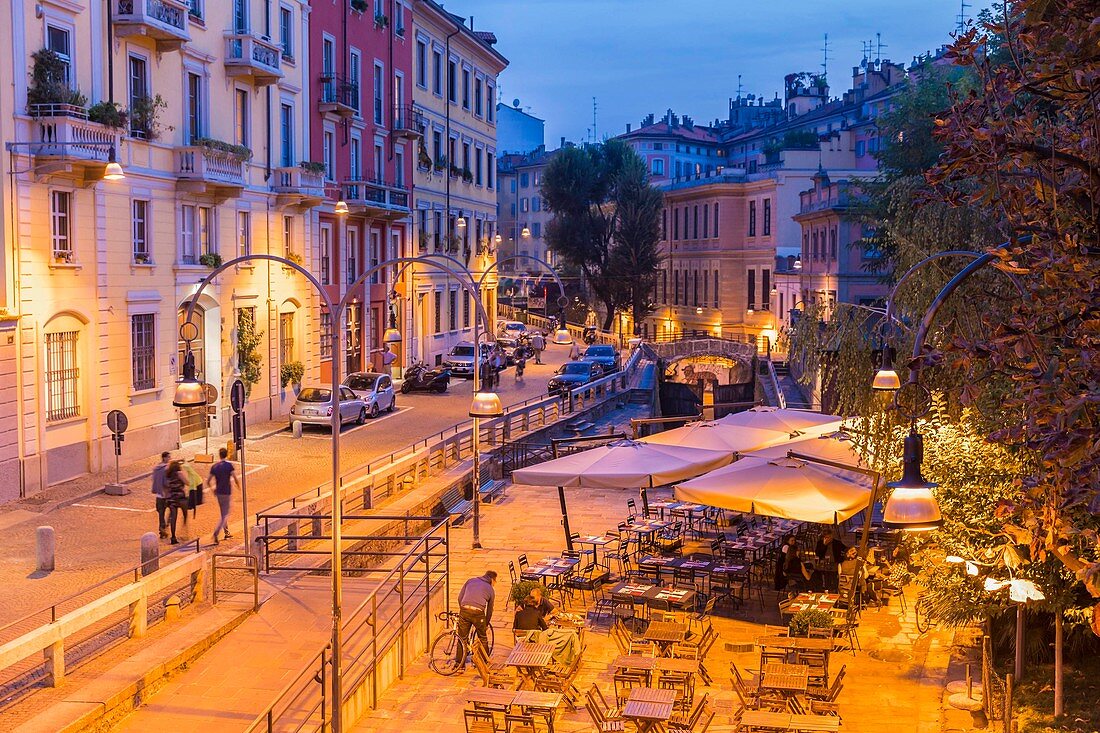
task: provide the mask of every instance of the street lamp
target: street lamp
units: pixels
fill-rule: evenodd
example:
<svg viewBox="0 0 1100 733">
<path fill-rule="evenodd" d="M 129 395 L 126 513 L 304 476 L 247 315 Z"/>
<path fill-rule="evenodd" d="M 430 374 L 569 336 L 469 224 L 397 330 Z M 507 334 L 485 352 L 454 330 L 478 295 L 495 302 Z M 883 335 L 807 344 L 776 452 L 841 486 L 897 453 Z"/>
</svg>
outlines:
<svg viewBox="0 0 1100 733">
<path fill-rule="evenodd" d="M 903 476 L 898 481 L 890 482 L 886 486 L 894 491 L 884 509 L 883 521 L 886 526 L 914 531 L 928 531 L 942 527 L 942 516 L 937 502 L 931 490 L 938 485 L 924 479 L 921 470 L 921 464 L 923 456 L 923 438 L 914 428 L 904 440 Z"/>
<path fill-rule="evenodd" d="M 183 376 L 177 384 L 173 399 L 173 406 L 181 408 L 203 407 L 207 402 L 206 398 L 205 385 L 196 378 L 196 371 L 194 355 L 190 347 L 190 340 L 188 338 L 183 366 Z"/>
<path fill-rule="evenodd" d="M 341 199 L 336 202 L 334 209 L 334 214 L 341 216 L 346 215 L 350 212 L 346 201 Z"/>
<path fill-rule="evenodd" d="M 526 226 L 524 226 L 521 231 L 521 237 L 525 239 L 530 239 L 531 235 L 530 229 Z"/>
<path fill-rule="evenodd" d="M 878 391 L 895 392 L 900 389 L 901 385 L 900 379 L 893 365 L 893 349 L 887 345 L 883 346 L 881 364 L 875 374 L 872 383 L 872 389 Z"/>
</svg>

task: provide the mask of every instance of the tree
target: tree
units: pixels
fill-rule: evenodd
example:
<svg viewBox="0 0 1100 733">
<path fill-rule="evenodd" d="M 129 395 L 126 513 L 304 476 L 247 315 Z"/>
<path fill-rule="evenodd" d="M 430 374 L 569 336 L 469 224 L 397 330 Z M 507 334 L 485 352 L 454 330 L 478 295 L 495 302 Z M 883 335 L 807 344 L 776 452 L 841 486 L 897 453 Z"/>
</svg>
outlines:
<svg viewBox="0 0 1100 733">
<path fill-rule="evenodd" d="M 565 264 L 580 271 L 594 294 L 604 306 L 603 330 L 611 330 L 616 310 L 629 306 L 634 313 L 648 314 L 652 308 L 647 299 L 661 262 L 657 247 L 661 194 L 649 185 L 643 161 L 628 145 L 616 139 L 599 145 L 565 148 L 554 157 L 544 173 L 541 191 L 546 206 L 555 216 L 545 230 L 548 244 Z"/>
</svg>

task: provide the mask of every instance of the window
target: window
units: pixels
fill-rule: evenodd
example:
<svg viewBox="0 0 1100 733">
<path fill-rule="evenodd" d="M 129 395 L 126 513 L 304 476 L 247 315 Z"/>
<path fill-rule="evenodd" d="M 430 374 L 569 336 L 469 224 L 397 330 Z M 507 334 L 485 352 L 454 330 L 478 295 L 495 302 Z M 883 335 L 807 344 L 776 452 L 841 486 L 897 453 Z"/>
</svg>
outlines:
<svg viewBox="0 0 1100 733">
<path fill-rule="evenodd" d="M 331 247 L 332 231 L 330 227 L 326 226 L 321 226 L 319 234 L 320 262 L 320 278 L 321 284 L 326 285 L 331 284 Z"/>
<path fill-rule="evenodd" d="M 469 70 L 463 68 L 462 73 L 462 107 L 468 111 L 470 108 L 470 85 L 471 79 Z"/>
<path fill-rule="evenodd" d="M 348 305 L 347 310 L 345 340 L 346 368 L 348 372 L 358 371 L 361 366 L 361 338 L 362 306 L 359 302 Z"/>
<path fill-rule="evenodd" d="M 405 36 L 404 6 L 399 2 L 397 2 L 394 7 L 394 32 L 399 36 Z"/>
<path fill-rule="evenodd" d="M 197 230 L 200 255 L 217 253 L 217 246 L 215 232 L 213 224 L 213 210 L 209 207 L 198 207 L 197 211 L 198 215 L 198 226 Z"/>
<path fill-rule="evenodd" d="M 189 4 L 189 15 L 194 18 L 202 21 L 203 15 L 203 0 L 190 0 Z"/>
<path fill-rule="evenodd" d="M 233 16 L 234 20 L 234 29 L 239 33 L 247 32 L 249 27 L 248 19 L 248 0 L 234 0 L 233 4 L 234 8 Z"/>
<path fill-rule="evenodd" d="M 385 180 L 384 156 L 383 147 L 380 143 L 376 143 L 374 147 L 374 156 L 372 177 L 375 181 L 384 182 Z"/>
<path fill-rule="evenodd" d="M 673 270 L 673 276 L 674 288 L 673 301 L 674 305 L 679 305 L 680 301 L 680 279 L 678 270 Z"/>
<path fill-rule="evenodd" d="M 829 236 L 829 244 L 830 258 L 836 261 L 838 254 L 838 236 L 837 228 L 833 227 L 830 231 Z"/>
<path fill-rule="evenodd" d="M 353 135 L 350 140 L 349 162 L 350 168 L 349 175 L 351 180 L 357 181 L 362 180 L 361 145 L 361 139 L 357 136 Z"/>
<path fill-rule="evenodd" d="M 292 106 L 287 104 L 280 104 L 280 133 L 281 165 L 284 167 L 294 166 L 293 110 Z"/>
<path fill-rule="evenodd" d="M 191 205 L 181 205 L 180 235 L 180 259 L 183 264 L 197 264 L 197 258 L 195 240 L 196 206 Z"/>
<path fill-rule="evenodd" d="M 133 199 L 132 204 L 132 253 L 135 261 L 148 262 L 150 258 L 150 250 L 148 238 L 149 228 L 149 200 Z"/>
<path fill-rule="evenodd" d="M 750 268 L 747 272 L 747 306 L 748 310 L 754 310 L 756 306 L 756 271 Z"/>
<path fill-rule="evenodd" d="M 714 297 L 713 306 L 715 308 L 719 308 L 719 270 L 715 269 L 713 276 L 714 283 L 713 292 Z"/>
<path fill-rule="evenodd" d="M 237 216 L 238 250 L 240 256 L 251 254 L 251 229 L 250 212 L 246 211 L 238 211 Z"/>
<path fill-rule="evenodd" d="M 683 238 L 688 240 L 689 236 L 689 215 L 690 207 L 686 206 L 683 209 Z"/>
<path fill-rule="evenodd" d="M 487 188 L 492 189 L 494 188 L 495 156 L 491 153 L 486 153 L 486 182 Z"/>
<path fill-rule="evenodd" d="M 660 236 L 661 240 L 667 240 L 667 216 L 668 212 L 667 208 L 662 210 L 661 227 L 660 233 L 661 232 Z"/>
<path fill-rule="evenodd" d="M 453 331 L 457 329 L 457 292 L 454 290 L 448 290 L 448 316 L 449 330 Z"/>
<path fill-rule="evenodd" d="M 495 105 L 495 88 L 491 85 L 487 85 L 487 103 L 486 112 L 487 122 L 494 123 Z"/>
<path fill-rule="evenodd" d="M 350 97 L 349 101 L 357 116 L 361 115 L 361 56 L 359 52 L 355 50 L 349 50 L 349 67 L 348 71 L 350 88 Z"/>
<path fill-rule="evenodd" d="M 471 322 L 470 318 L 471 314 L 471 297 L 469 293 L 463 292 L 463 328 L 469 328 Z"/>
<path fill-rule="evenodd" d="M 713 213 L 714 218 L 713 223 L 713 235 L 716 239 L 719 235 L 719 203 L 715 201 Z"/>
<path fill-rule="evenodd" d="M 335 135 L 333 131 L 326 130 L 323 134 L 323 155 L 325 167 L 325 178 L 333 182 L 336 176 L 335 167 Z"/>
<path fill-rule="evenodd" d="M 704 204 L 703 210 L 702 225 L 702 235 L 704 239 L 708 238 L 709 216 L 709 204 Z"/>
<path fill-rule="evenodd" d="M 519 184 L 521 188 L 527 188 L 529 185 L 529 174 L 526 172 L 521 172 L 519 178 Z"/>
<path fill-rule="evenodd" d="M 373 99 L 374 105 L 373 115 L 375 124 L 382 125 L 383 121 L 384 79 L 384 69 L 380 64 L 375 64 L 374 69 L 374 95 Z"/>
<path fill-rule="evenodd" d="M 399 188 L 403 188 L 405 184 L 405 176 L 404 153 L 401 149 L 395 150 L 395 185 Z"/>
<path fill-rule="evenodd" d="M 439 51 L 433 50 L 432 58 L 433 78 L 433 93 L 442 97 L 442 56 Z"/>
<path fill-rule="evenodd" d="M 762 307 L 765 311 L 770 309 L 771 283 L 770 278 L 771 274 L 770 269 L 766 268 L 762 270 L 761 289 L 761 297 Z"/>
<path fill-rule="evenodd" d="M 72 68 L 72 59 L 71 36 L 69 30 L 51 25 L 47 25 L 46 42 L 47 48 L 56 54 L 63 67 L 63 80 L 67 86 L 72 87 L 74 82 L 74 76 Z"/>
<path fill-rule="evenodd" d="M 358 229 L 352 228 L 348 228 L 345 235 L 346 243 L 346 284 L 353 284 L 359 275 L 358 262 L 359 239 L 358 235 L 359 233 Z"/>
<path fill-rule="evenodd" d="M 234 93 L 234 142 L 239 145 L 245 146 L 249 146 L 249 96 L 247 91 L 242 89 L 237 89 Z"/>
<path fill-rule="evenodd" d="M 703 295 L 701 303 L 705 306 L 709 300 L 709 270 L 703 270 L 703 275 L 702 279 L 703 285 Z"/>
<path fill-rule="evenodd" d="M 679 231 L 679 209 L 674 207 L 673 212 L 673 240 L 679 240 L 680 236 Z"/>
<path fill-rule="evenodd" d="M 532 199 L 532 212 L 539 212 L 541 209 L 541 202 L 539 196 L 533 196 Z"/>
<path fill-rule="evenodd" d="M 294 58 L 293 49 L 293 12 L 291 8 L 280 5 L 279 17 L 280 41 L 283 59 L 289 61 L 293 62 Z"/>
<path fill-rule="evenodd" d="M 766 197 L 763 201 L 763 235 L 768 237 L 771 233 L 771 199 Z"/>
<path fill-rule="evenodd" d="M 699 233 L 699 207 L 694 204 L 692 214 L 693 230 L 692 239 L 698 239 Z"/>
<path fill-rule="evenodd" d="M 294 231 L 294 218 L 290 216 L 283 216 L 283 256 L 290 260 L 290 255 L 294 253 L 293 245 Z"/>
<path fill-rule="evenodd" d="M 326 310 L 322 310 L 320 314 L 320 356 L 322 360 L 331 360 L 332 356 L 332 321 L 331 314 Z"/>
<path fill-rule="evenodd" d="M 483 116 L 483 83 L 481 79 L 476 79 L 474 85 L 474 104 L 475 106 L 474 111 L 477 116 Z"/>
<path fill-rule="evenodd" d="M 463 171 L 469 171 L 471 167 L 470 162 L 470 147 L 469 143 L 463 143 L 462 147 L 463 155 Z"/>
<path fill-rule="evenodd" d="M 434 292 L 434 333 L 440 333 L 442 328 L 441 314 L 442 302 L 442 293 L 439 289 Z"/>
<path fill-rule="evenodd" d="M 69 260 L 72 255 L 72 224 L 71 220 L 72 206 L 72 193 L 65 191 L 52 191 L 50 196 L 51 208 L 51 231 L 53 256 Z"/>
<path fill-rule="evenodd" d="M 295 360 L 294 353 L 294 328 L 295 312 L 279 313 L 279 351 L 280 365 L 285 365 Z"/>
<path fill-rule="evenodd" d="M 652 163 L 652 171 L 653 175 L 660 176 L 664 176 L 664 161 L 661 159 L 654 159 Z"/>
<path fill-rule="evenodd" d="M 749 212 L 748 235 L 749 237 L 756 236 L 756 201 L 749 201 Z"/>
<path fill-rule="evenodd" d="M 427 56 L 427 50 L 425 42 L 421 40 L 417 40 L 415 57 L 416 67 L 416 82 L 418 87 L 426 88 L 427 84 L 427 72 L 426 68 Z"/>
<path fill-rule="evenodd" d="M 135 391 L 151 389 L 155 387 L 155 341 L 154 314 L 138 314 L 131 317 L 132 386 Z"/>
<path fill-rule="evenodd" d="M 697 307 L 700 305 L 699 296 L 699 270 L 693 270 L 692 275 L 693 297 L 693 305 Z"/>
<path fill-rule="evenodd" d="M 541 236 L 541 222 L 534 222 L 531 226 L 531 231 L 532 237 L 537 238 Z"/>
<path fill-rule="evenodd" d="M 131 55 L 129 59 L 129 102 L 131 111 L 148 96 L 148 85 L 147 64 L 144 58 Z M 135 116 L 131 116 L 130 125 L 131 133 L 135 138 L 143 139 L 147 136 L 146 123 Z"/>
<path fill-rule="evenodd" d="M 79 398 L 79 372 L 77 347 L 79 331 L 66 331 L 45 334 L 46 356 L 45 376 L 47 403 L 47 421 L 56 421 L 80 416 Z"/>
<path fill-rule="evenodd" d="M 201 76 L 194 73 L 187 73 L 187 132 L 189 141 L 193 143 L 204 136 L 203 123 L 204 116 L 203 103 L 203 85 Z"/>
<path fill-rule="evenodd" d="M 812 258 L 815 262 L 819 259 L 818 238 L 818 234 L 816 230 L 811 233 L 812 247 Z"/>
<path fill-rule="evenodd" d="M 376 230 L 370 230 L 370 267 L 372 270 L 378 266 L 382 259 L 380 249 L 381 245 L 380 238 L 380 232 Z M 370 277 L 371 284 L 378 284 L 380 281 L 385 283 L 385 272 L 375 270 Z"/>
<path fill-rule="evenodd" d="M 454 104 L 457 100 L 457 80 L 456 76 L 457 72 L 456 63 L 452 60 L 448 60 L 447 69 L 448 67 L 447 80 L 447 97 L 450 102 Z"/>
<path fill-rule="evenodd" d="M 526 196 L 520 199 L 520 211 L 524 213 L 529 212 L 529 200 Z"/>
<path fill-rule="evenodd" d="M 476 185 L 483 185 L 483 152 L 480 148 L 475 151 L 475 173 L 474 177 Z"/>
</svg>

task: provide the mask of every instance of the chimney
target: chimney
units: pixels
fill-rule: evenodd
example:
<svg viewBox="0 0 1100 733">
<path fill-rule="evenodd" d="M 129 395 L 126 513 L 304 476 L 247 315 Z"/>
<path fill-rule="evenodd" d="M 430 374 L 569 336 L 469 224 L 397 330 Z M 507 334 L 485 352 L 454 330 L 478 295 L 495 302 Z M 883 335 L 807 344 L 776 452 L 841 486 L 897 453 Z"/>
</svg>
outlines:
<svg viewBox="0 0 1100 733">
<path fill-rule="evenodd" d="M 626 133 L 630 133 L 631 131 L 631 123 L 627 122 L 629 123 L 626 123 Z"/>
<path fill-rule="evenodd" d="M 559 147 L 564 149 L 566 140 L 565 136 L 561 136 L 560 140 L 560 144 Z"/>
</svg>

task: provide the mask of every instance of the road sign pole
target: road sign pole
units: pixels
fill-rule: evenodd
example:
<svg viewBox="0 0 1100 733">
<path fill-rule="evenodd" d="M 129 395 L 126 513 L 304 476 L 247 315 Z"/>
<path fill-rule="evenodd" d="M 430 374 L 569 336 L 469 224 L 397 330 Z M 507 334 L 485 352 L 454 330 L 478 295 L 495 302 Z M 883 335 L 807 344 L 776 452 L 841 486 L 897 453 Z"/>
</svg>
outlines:
<svg viewBox="0 0 1100 733">
<path fill-rule="evenodd" d="M 246 553 L 251 554 L 250 529 L 247 496 L 247 472 L 245 452 L 246 432 L 246 416 L 244 410 L 246 399 L 246 394 L 243 382 L 237 378 L 232 384 L 230 390 L 230 405 L 233 412 L 232 429 L 235 447 L 238 454 L 241 472 L 240 481 L 242 500 L 242 512 L 244 520 L 243 535 Z"/>
<path fill-rule="evenodd" d="M 128 419 L 123 411 L 115 409 L 110 411 L 106 417 L 106 425 L 111 433 L 115 457 L 115 482 L 104 486 L 104 492 L 109 495 L 121 496 L 130 493 L 120 482 L 120 465 L 121 445 L 124 440 L 124 434 L 128 426 Z"/>
</svg>

